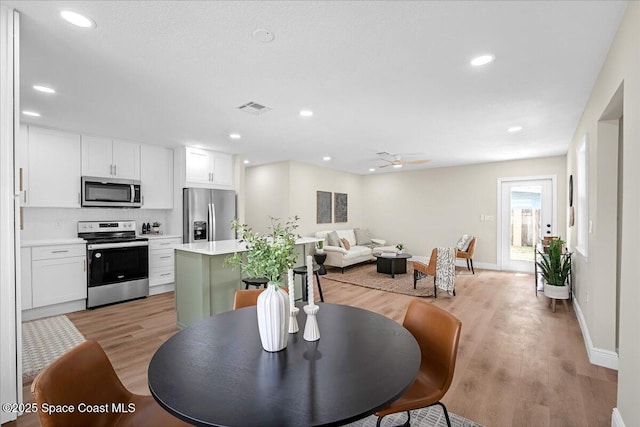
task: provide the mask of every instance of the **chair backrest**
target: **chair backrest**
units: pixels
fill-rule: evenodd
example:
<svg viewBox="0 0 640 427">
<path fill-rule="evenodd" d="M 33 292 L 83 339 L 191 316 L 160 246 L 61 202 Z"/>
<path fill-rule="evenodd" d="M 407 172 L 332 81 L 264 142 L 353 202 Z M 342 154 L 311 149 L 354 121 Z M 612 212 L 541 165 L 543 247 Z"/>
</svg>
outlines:
<svg viewBox="0 0 640 427">
<path fill-rule="evenodd" d="M 257 305 L 258 296 L 266 289 L 260 288 L 262 289 L 237 290 L 235 294 L 234 303 L 233 309 L 237 309 Z"/>
<path fill-rule="evenodd" d="M 475 249 L 476 241 L 477 237 L 473 237 L 470 242 L 467 252 L 469 257 L 472 257 L 474 253 Z"/>
<path fill-rule="evenodd" d="M 413 300 L 409 306 L 403 323 L 404 327 L 410 331 L 417 341 L 421 351 L 421 362 L 420 371 L 428 376 L 433 384 L 437 386 L 441 393 L 438 400 L 446 393 L 451 383 L 454 374 L 462 322 L 450 313 L 430 303 L 419 300 Z"/>
<path fill-rule="evenodd" d="M 109 360 L 102 348 L 96 341 L 90 340 L 82 343 L 70 350 L 41 371 L 32 383 L 31 391 L 40 408 L 44 402 L 50 405 L 73 405 L 75 410 L 71 413 L 65 412 L 55 412 L 49 415 L 40 410 L 39 414 L 41 425 L 45 427 L 70 426 L 107 426 L 114 425 L 120 413 L 111 413 L 111 403 L 128 403 L 133 395 L 127 390 L 120 381 Z M 78 410 L 80 402 L 87 405 L 109 405 L 109 411 L 104 413 L 82 412 Z"/>
</svg>

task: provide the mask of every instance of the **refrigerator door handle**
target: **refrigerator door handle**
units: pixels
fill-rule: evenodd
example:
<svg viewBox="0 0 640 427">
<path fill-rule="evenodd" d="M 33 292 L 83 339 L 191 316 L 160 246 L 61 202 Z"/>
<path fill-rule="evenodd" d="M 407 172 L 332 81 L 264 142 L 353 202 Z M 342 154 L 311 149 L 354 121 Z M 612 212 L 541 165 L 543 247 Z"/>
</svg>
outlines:
<svg viewBox="0 0 640 427">
<path fill-rule="evenodd" d="M 216 239 L 216 221 L 215 208 L 215 204 L 211 203 L 213 204 L 209 204 L 209 226 L 210 236 L 209 240 L 211 241 L 215 241 Z"/>
<path fill-rule="evenodd" d="M 214 205 L 209 203 L 208 208 L 208 220 L 207 241 L 211 241 L 215 240 L 215 212 Z"/>
</svg>

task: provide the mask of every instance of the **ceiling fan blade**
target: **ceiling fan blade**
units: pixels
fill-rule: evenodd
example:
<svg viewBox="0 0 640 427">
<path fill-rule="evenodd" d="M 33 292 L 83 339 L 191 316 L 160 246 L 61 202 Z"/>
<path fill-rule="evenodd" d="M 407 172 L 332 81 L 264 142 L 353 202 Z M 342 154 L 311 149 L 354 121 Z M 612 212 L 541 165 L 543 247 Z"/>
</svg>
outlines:
<svg viewBox="0 0 640 427">
<path fill-rule="evenodd" d="M 421 160 L 409 161 L 405 161 L 402 163 L 407 164 L 424 164 L 429 162 L 432 161 L 427 159 L 423 159 Z"/>
<path fill-rule="evenodd" d="M 379 168 L 383 168 L 394 165 L 391 163 L 388 164 L 379 166 Z"/>
</svg>

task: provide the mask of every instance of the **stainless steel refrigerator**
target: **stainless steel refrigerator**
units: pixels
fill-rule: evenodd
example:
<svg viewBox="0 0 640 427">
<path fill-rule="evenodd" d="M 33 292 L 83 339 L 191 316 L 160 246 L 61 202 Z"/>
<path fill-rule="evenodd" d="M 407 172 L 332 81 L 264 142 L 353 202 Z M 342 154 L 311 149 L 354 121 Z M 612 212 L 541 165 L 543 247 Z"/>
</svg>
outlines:
<svg viewBox="0 0 640 427">
<path fill-rule="evenodd" d="M 236 195 L 234 190 L 216 190 L 196 188 L 183 188 L 183 243 L 236 239 L 235 232 L 231 228 L 231 222 L 236 216 Z"/>
</svg>

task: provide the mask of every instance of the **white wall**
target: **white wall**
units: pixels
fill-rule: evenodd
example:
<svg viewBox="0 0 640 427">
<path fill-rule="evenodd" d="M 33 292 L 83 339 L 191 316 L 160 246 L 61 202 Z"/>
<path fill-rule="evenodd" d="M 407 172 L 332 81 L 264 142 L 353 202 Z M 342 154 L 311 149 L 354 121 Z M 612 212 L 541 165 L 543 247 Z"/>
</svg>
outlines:
<svg viewBox="0 0 640 427">
<path fill-rule="evenodd" d="M 620 85 L 624 85 L 623 103 L 624 121 L 622 136 L 624 151 L 623 155 L 622 232 L 620 271 L 620 301 L 617 416 L 627 426 L 640 425 L 640 341 L 638 333 L 640 322 L 640 270 L 638 266 L 638 243 L 640 239 L 640 194 L 637 189 L 640 178 L 640 111 L 640 2 L 629 2 L 624 17 L 574 135 L 567 157 L 568 174 L 575 174 L 575 151 L 585 134 L 589 135 L 590 153 L 589 172 L 589 213 L 594 229 L 588 236 L 589 258 L 577 256 L 575 265 L 577 302 L 582 310 L 588 331 L 594 347 L 610 351 L 615 351 L 615 274 L 615 265 L 610 258 L 616 247 L 616 170 L 609 144 L 610 136 L 606 124 L 598 124 Z M 570 245 L 575 246 L 575 233 L 571 232 Z"/>
<path fill-rule="evenodd" d="M 343 229 L 367 226 L 363 222 L 363 210 L 361 192 L 361 176 L 298 162 L 288 161 L 246 168 L 246 223 L 257 231 L 266 232 L 270 224 L 269 216 L 283 220 L 296 215 L 300 216 L 298 232 L 302 235 L 312 235 L 315 231 L 335 229 Z M 348 223 L 317 224 L 316 207 L 316 191 L 347 193 L 348 197 Z"/>
<path fill-rule="evenodd" d="M 364 176 L 362 193 L 365 209 L 364 221 L 374 234 L 392 243 L 403 242 L 408 252 L 415 255 L 428 257 L 433 247 L 454 245 L 462 234 L 472 234 L 478 238 L 474 258 L 474 264 L 496 267 L 497 259 L 497 179 L 501 178 L 546 175 L 556 175 L 558 190 L 558 219 L 557 230 L 564 230 L 566 226 L 566 157 L 556 157 L 499 162 L 465 166 L 402 172 Z M 494 221 L 481 221 L 481 215 L 493 216 Z"/>
</svg>

